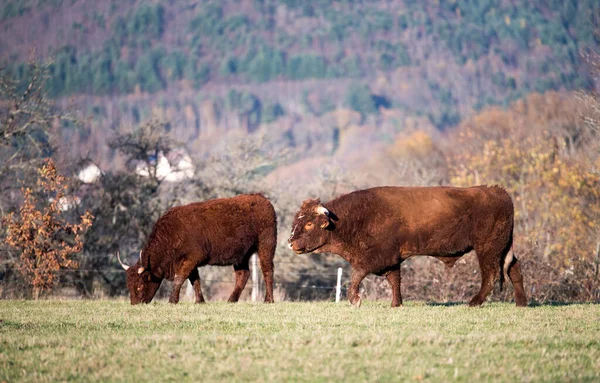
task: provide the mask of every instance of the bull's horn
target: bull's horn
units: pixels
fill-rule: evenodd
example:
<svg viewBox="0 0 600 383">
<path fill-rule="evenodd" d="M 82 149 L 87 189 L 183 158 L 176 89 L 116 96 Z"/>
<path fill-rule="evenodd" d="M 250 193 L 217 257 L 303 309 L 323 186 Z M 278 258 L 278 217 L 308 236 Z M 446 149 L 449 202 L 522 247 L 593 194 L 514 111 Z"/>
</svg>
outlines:
<svg viewBox="0 0 600 383">
<path fill-rule="evenodd" d="M 329 213 L 328 209 L 321 205 L 319 205 L 316 210 L 316 211 L 318 214 L 322 214 L 328 216 L 329 214 Z"/>
<path fill-rule="evenodd" d="M 126 272 L 130 267 L 130 266 L 127 265 L 122 262 L 120 258 L 120 253 L 121 252 L 117 251 L 117 257 L 120 264 Z"/>
</svg>

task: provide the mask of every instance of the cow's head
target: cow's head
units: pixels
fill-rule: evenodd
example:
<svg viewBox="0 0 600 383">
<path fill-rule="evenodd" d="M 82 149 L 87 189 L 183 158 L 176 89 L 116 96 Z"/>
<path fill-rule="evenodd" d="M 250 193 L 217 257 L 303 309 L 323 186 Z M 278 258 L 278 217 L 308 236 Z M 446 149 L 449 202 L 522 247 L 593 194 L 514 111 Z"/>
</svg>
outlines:
<svg viewBox="0 0 600 383">
<path fill-rule="evenodd" d="M 119 262 L 126 272 L 126 278 L 127 286 L 130 292 L 130 300 L 132 305 L 143 303 L 150 303 L 160 286 L 160 281 L 142 266 L 142 253 L 140 250 L 140 258 L 138 262 L 132 266 L 129 266 L 123 263 L 120 258 L 119 252 L 117 252 L 117 257 Z"/>
<path fill-rule="evenodd" d="M 292 231 L 288 241 L 288 247 L 298 254 L 308 253 L 316 250 L 326 244 L 330 232 L 333 228 L 334 224 L 332 219 L 335 219 L 335 215 L 322 205 L 320 201 L 311 199 L 303 202 L 300 210 L 296 213 L 292 227 Z"/>
</svg>

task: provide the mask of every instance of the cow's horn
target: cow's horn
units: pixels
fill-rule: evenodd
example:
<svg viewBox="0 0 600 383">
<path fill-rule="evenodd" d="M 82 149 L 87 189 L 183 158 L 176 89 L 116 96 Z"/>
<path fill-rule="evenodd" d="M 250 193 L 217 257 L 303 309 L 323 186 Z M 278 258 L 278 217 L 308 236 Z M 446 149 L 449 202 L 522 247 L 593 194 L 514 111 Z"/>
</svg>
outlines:
<svg viewBox="0 0 600 383">
<path fill-rule="evenodd" d="M 318 214 L 322 214 L 328 216 L 329 214 L 329 213 L 328 209 L 321 205 L 317 207 L 316 211 Z"/>
<path fill-rule="evenodd" d="M 126 272 L 130 267 L 130 266 L 127 265 L 122 262 L 120 258 L 120 253 L 121 252 L 117 251 L 117 257 L 120 264 Z"/>
<path fill-rule="evenodd" d="M 138 268 L 137 272 L 139 273 L 137 274 L 142 274 L 144 272 L 145 268 L 143 266 L 139 268 Z M 142 259 L 142 250 L 140 250 L 140 257 L 139 264 L 141 265 L 143 264 Z"/>
</svg>

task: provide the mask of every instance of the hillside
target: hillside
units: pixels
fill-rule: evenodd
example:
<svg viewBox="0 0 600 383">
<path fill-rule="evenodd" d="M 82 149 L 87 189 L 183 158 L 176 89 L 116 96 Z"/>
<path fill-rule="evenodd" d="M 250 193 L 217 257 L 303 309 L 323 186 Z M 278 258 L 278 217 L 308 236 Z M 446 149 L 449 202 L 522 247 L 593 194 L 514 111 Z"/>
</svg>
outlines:
<svg viewBox="0 0 600 383">
<path fill-rule="evenodd" d="M 34 47 L 38 58 L 54 56 L 49 92 L 55 96 L 88 95 L 107 97 L 118 104 L 126 103 L 126 95 L 151 94 L 144 102 L 146 109 L 167 103 L 181 91 L 222 103 L 226 109 L 249 109 L 256 114 L 249 125 L 271 122 L 282 115 L 307 114 L 319 115 L 343 106 L 354 109 L 365 115 L 376 113 L 378 107 L 395 108 L 411 114 L 425 115 L 438 129 L 453 125 L 488 103 L 505 105 L 529 92 L 591 87 L 591 80 L 580 57 L 580 51 L 596 45 L 592 26 L 600 13 L 600 3 L 593 1 L 443 1 L 438 4 L 418 1 L 271 1 L 261 0 L 195 1 L 127 1 L 56 0 L 50 1 L 22 0 L 10 2 L 0 9 L 0 58 L 16 74 L 22 76 L 27 72 L 26 61 Z M 247 88 L 250 95 L 237 101 L 227 91 Z M 102 109 L 108 100 L 92 101 Z"/>
<path fill-rule="evenodd" d="M 156 219 L 171 205 L 260 191 L 272 201 L 278 215 L 278 271 L 282 282 L 321 285 L 331 268 L 348 266 L 337 255 L 297 257 L 288 250 L 286 241 L 297 208 L 306 197 L 327 201 L 344 192 L 379 185 L 453 185 L 498 184 L 504 186 L 516 202 L 514 251 L 522 260 L 530 296 L 541 301 L 598 300 L 597 255 L 600 221 L 599 104 L 600 55 L 586 52 L 598 51 L 600 3 L 596 1 L 450 1 L 428 2 L 407 0 L 339 1 L 248 0 L 206 1 L 155 1 L 25 0 L 0 4 L 0 68 L 0 107 L 8 117 L 0 128 L 0 184 L 5 190 L 0 199 L 0 213 L 18 212 L 20 187 L 34 182 L 40 160 L 51 156 L 63 173 L 74 179 L 73 193 L 82 202 L 68 213 L 75 219 L 88 210 L 96 217 L 79 257 L 81 269 L 64 275 L 62 281 L 83 296 L 119 295 L 125 283 L 123 275 L 114 273 L 116 249 L 129 258 L 138 254 Z M 461 299 L 469 299 L 480 284 L 473 256 L 449 273 L 434 259 L 406 262 L 402 273 L 414 280 L 406 287 L 415 298 L 448 301 L 448 290 Z M 14 268 L 16 254 L 7 249 L 1 296 L 28 294 Z M 103 176 L 89 184 L 78 182 L 77 174 L 92 161 Z M 74 111 L 82 124 L 74 124 L 70 115 L 52 115 L 43 90 L 64 110 Z M 217 281 L 230 274 L 230 268 L 206 270 L 203 278 Z M 175 181 L 160 175 L 180 168 L 182 162 L 188 171 Z M 47 67 L 28 62 L 34 48 L 36 60 L 54 59 Z M 217 283 L 206 286 L 213 294 L 223 294 L 224 288 Z M 373 281 L 369 289 L 382 292 L 382 281 Z M 30 84 L 35 96 L 21 102 Z M 314 290 L 310 298 L 323 298 L 322 291 Z M 47 88 L 38 78 L 48 73 Z"/>
</svg>

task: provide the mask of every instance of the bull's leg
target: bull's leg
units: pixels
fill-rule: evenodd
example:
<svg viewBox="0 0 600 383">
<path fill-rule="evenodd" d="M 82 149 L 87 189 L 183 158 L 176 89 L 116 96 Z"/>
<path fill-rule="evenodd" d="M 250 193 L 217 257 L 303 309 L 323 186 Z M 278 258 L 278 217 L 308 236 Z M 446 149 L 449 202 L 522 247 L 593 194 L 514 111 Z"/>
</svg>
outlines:
<svg viewBox="0 0 600 383">
<path fill-rule="evenodd" d="M 392 291 L 392 300 L 391 307 L 397 307 L 402 306 L 401 285 L 401 276 L 400 269 L 398 268 L 387 273 L 386 277 L 391 287 Z"/>
<path fill-rule="evenodd" d="M 523 285 L 523 279 L 521 271 L 520 263 L 514 255 L 510 264 L 509 264 L 507 273 L 512 284 L 513 284 L 514 290 L 515 301 L 517 306 L 522 307 L 527 306 L 527 300 Z"/>
<path fill-rule="evenodd" d="M 201 285 L 199 273 L 197 268 L 194 268 L 190 274 L 188 278 L 193 287 L 195 295 L 195 303 L 205 303 L 205 300 L 202 293 L 201 289 Z"/>
<path fill-rule="evenodd" d="M 482 280 L 480 291 L 473 297 L 469 303 L 470 307 L 479 306 L 482 304 L 493 289 L 495 283 L 498 279 L 500 274 L 499 256 L 493 256 L 493 253 L 481 253 L 481 255 L 476 251 L 481 272 Z"/>
<path fill-rule="evenodd" d="M 351 304 L 356 307 L 360 307 L 361 303 L 361 299 L 359 295 L 359 288 L 361 281 L 367 276 L 368 272 L 360 269 L 352 268 L 351 283 L 348 292 L 348 298 Z"/>
<path fill-rule="evenodd" d="M 237 302 L 246 284 L 250 274 L 249 267 L 247 259 L 243 264 L 239 265 L 234 265 L 234 268 L 236 277 L 236 281 L 234 289 L 229 297 L 228 302 Z"/>
<path fill-rule="evenodd" d="M 177 304 L 179 300 L 180 292 L 181 288 L 183 284 L 187 278 L 181 275 L 176 275 L 174 278 L 174 283 L 172 292 L 169 299 L 169 303 Z"/>
</svg>

